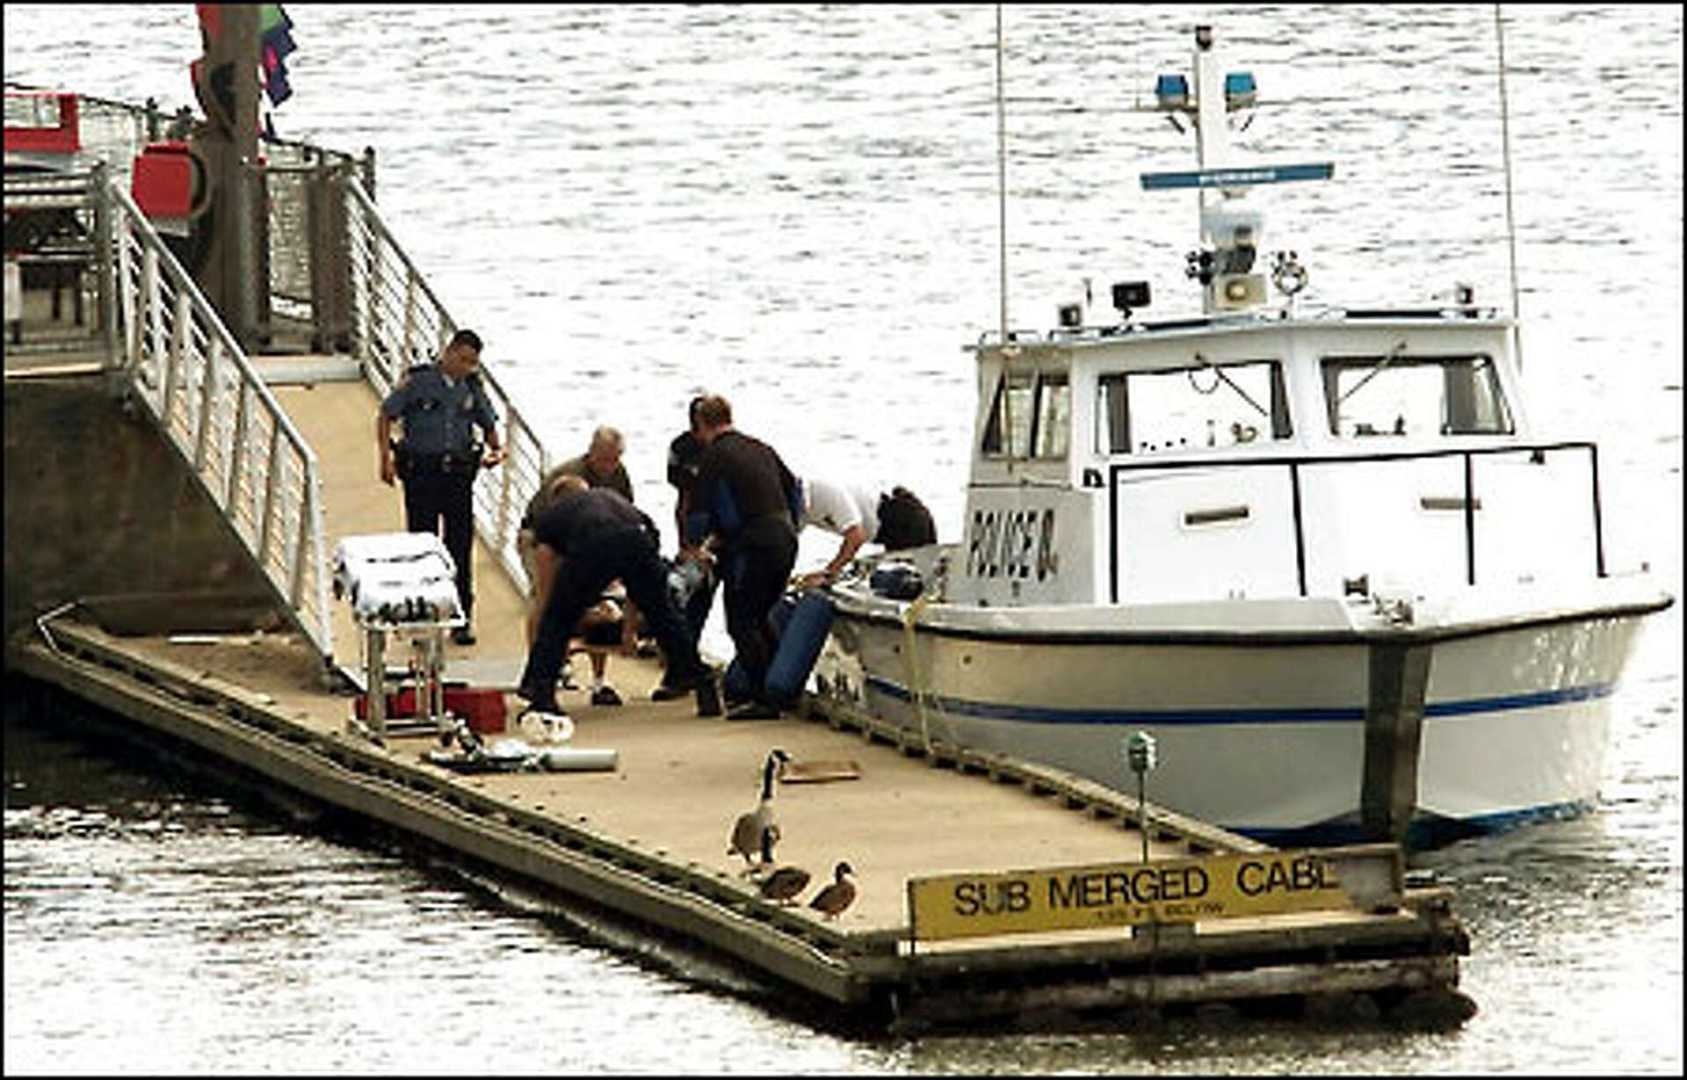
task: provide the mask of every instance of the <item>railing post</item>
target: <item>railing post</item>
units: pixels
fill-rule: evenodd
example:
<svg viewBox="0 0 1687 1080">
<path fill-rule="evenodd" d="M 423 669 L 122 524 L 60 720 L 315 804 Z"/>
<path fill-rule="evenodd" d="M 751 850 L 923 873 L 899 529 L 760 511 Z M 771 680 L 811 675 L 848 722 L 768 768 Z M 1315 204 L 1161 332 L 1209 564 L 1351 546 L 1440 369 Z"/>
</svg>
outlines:
<svg viewBox="0 0 1687 1080">
<path fill-rule="evenodd" d="M 282 431 L 279 418 L 272 417 L 271 437 L 269 443 L 265 500 L 261 525 L 258 556 L 261 570 L 267 575 L 276 513 L 276 504 L 280 480 L 280 444 Z"/>
<path fill-rule="evenodd" d="M 165 361 L 163 391 L 163 405 L 160 411 L 167 429 L 172 424 L 177 385 L 186 383 L 186 370 L 185 357 L 189 323 L 191 298 L 185 290 L 178 289 L 176 300 L 170 343 Z"/>
<path fill-rule="evenodd" d="M 1464 499 L 1463 513 L 1466 536 L 1467 584 L 1473 586 L 1476 582 L 1474 526 L 1475 522 L 1474 469 L 1472 456 L 1467 450 L 1463 455 Z"/>
<path fill-rule="evenodd" d="M 102 336 L 106 347 L 106 368 L 115 367 L 118 352 L 112 250 L 113 233 L 111 200 L 108 188 L 108 166 L 102 159 L 91 167 L 90 184 L 94 213 L 94 232 L 97 305 Z"/>
<path fill-rule="evenodd" d="M 289 600 L 294 609 L 302 612 L 303 590 L 307 557 L 313 548 L 312 525 L 316 497 L 311 473 L 309 469 L 305 470 L 294 556 L 290 570 L 290 577 L 288 593 Z"/>
<path fill-rule="evenodd" d="M 219 367 L 215 361 L 220 358 L 220 350 L 213 348 L 208 351 L 204 362 L 201 366 L 201 396 L 195 441 L 194 460 L 195 469 L 202 477 L 205 472 L 208 441 L 214 417 L 213 407 Z"/>
<path fill-rule="evenodd" d="M 238 533 L 237 513 L 239 489 L 247 457 L 246 440 L 248 436 L 249 412 L 249 393 L 243 381 L 237 392 L 237 403 L 231 457 L 226 486 L 225 508 Z"/>
<path fill-rule="evenodd" d="M 165 349 L 160 294 L 158 252 L 149 245 L 143 252 L 142 264 L 141 302 L 144 307 L 144 318 L 151 361 L 155 366 L 154 377 L 162 376 L 163 354 Z"/>
</svg>

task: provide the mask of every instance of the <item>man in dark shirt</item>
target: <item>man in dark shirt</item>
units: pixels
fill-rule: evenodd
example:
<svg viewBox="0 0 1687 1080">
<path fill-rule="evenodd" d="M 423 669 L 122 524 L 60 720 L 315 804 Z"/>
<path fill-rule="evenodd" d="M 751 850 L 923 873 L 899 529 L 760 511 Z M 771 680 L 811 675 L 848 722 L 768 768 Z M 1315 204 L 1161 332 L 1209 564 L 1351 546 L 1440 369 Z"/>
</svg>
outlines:
<svg viewBox="0 0 1687 1080">
<path fill-rule="evenodd" d="M 699 553 L 718 550 L 728 630 L 755 697 L 729 714 L 732 719 L 776 718 L 780 709 L 765 694 L 764 681 L 779 640 L 767 617 L 785 591 L 797 553 L 796 523 L 801 513 L 801 494 L 795 477 L 771 447 L 734 429 L 730 405 L 722 396 L 707 396 L 696 407 L 696 437 L 706 448 L 699 463 L 693 507 L 687 519 L 685 536 L 693 546 L 693 557 L 710 557 Z"/>
<path fill-rule="evenodd" d="M 689 427 L 670 442 L 667 466 L 667 480 L 676 490 L 675 520 L 676 532 L 681 548 L 685 548 L 686 520 L 693 508 L 696 480 L 701 459 L 706 448 L 697 436 L 697 411 L 705 396 L 693 397 L 688 407 Z M 691 592 L 685 606 L 684 615 L 694 641 L 699 638 L 712 604 L 718 583 L 716 575 L 701 560 L 693 563 L 700 578 Z"/>
<path fill-rule="evenodd" d="M 658 533 L 648 517 L 611 489 L 567 490 L 532 523 L 536 539 L 558 562 L 517 693 L 536 711 L 562 713 L 555 691 L 570 637 L 584 612 L 598 602 L 607 583 L 620 578 L 630 599 L 644 615 L 667 659 L 663 684 L 678 690 L 696 690 L 699 715 L 718 715 L 719 705 L 712 674 L 699 658 L 695 645 L 668 597 L 666 572 L 657 552 Z"/>
</svg>

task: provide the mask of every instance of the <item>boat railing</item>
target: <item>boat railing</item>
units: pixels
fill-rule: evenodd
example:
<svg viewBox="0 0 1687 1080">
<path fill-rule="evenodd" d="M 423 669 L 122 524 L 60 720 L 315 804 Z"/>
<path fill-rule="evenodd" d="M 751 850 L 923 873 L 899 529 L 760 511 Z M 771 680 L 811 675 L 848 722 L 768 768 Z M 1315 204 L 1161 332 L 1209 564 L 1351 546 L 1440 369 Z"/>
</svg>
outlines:
<svg viewBox="0 0 1687 1080">
<path fill-rule="evenodd" d="M 110 307 L 102 321 L 108 332 L 113 366 L 126 376 L 126 384 L 184 460 L 256 562 L 284 611 L 326 660 L 333 656 L 324 538 L 321 476 L 316 457 L 233 335 L 126 191 L 126 177 L 100 186 L 96 250 L 102 265 L 99 280 L 111 282 Z"/>
<path fill-rule="evenodd" d="M 1188 582 L 1191 560 L 1205 560 L 1215 587 L 1240 589 L 1250 594 L 1343 595 L 1374 563 L 1426 583 L 1475 585 L 1585 569 L 1606 578 L 1597 445 L 1587 441 L 1556 441 L 1329 456 L 1276 454 L 1263 457 L 1115 462 L 1110 467 L 1110 574 L 1112 602 L 1169 599 L 1154 594 L 1166 582 Z M 1573 493 L 1585 481 L 1586 501 Z"/>
<path fill-rule="evenodd" d="M 386 396 L 412 365 L 430 362 L 456 331 L 457 326 L 357 181 L 345 184 L 348 247 L 351 272 L 353 350 L 377 395 Z M 474 513 L 477 534 L 521 590 L 528 582 L 515 542 L 524 510 L 550 463 L 548 452 L 489 366 L 482 365 L 480 377 L 500 421 L 506 460 L 500 468 L 481 471 L 474 485 Z"/>
</svg>

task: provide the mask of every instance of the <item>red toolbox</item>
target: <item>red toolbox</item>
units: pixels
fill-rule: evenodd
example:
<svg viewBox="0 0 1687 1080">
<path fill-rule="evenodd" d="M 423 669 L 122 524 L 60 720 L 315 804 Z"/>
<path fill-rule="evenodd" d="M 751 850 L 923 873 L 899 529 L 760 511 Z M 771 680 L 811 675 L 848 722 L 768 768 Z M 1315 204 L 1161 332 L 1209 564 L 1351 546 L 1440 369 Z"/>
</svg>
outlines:
<svg viewBox="0 0 1687 1080">
<path fill-rule="evenodd" d="M 447 683 L 443 688 L 444 706 L 447 711 L 466 718 L 472 730 L 482 734 L 497 734 L 506 731 L 507 711 L 503 692 L 495 689 L 471 687 L 460 683 Z M 419 714 L 419 696 L 415 687 L 407 686 L 387 694 L 387 716 L 394 719 L 413 717 Z M 360 720 L 367 719 L 367 695 L 358 695 L 354 700 L 355 715 Z"/>
</svg>

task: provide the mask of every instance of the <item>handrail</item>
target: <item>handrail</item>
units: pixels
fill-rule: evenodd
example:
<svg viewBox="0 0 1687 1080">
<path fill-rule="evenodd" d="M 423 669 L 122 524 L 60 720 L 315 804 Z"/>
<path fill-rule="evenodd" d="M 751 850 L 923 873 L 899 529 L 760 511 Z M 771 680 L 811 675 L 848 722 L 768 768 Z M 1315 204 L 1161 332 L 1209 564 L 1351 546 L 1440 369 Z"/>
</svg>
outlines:
<svg viewBox="0 0 1687 1080">
<path fill-rule="evenodd" d="M 113 364 L 189 467 L 207 496 L 217 505 L 256 562 L 282 608 L 328 663 L 333 655 L 320 474 L 315 455 L 211 305 L 119 182 L 111 182 L 94 195 L 110 207 L 111 267 L 117 293 Z"/>
<path fill-rule="evenodd" d="M 347 177 L 347 229 L 351 263 L 354 353 L 362 364 L 363 374 L 378 395 L 387 395 L 411 365 L 430 361 L 458 327 L 402 247 L 357 178 Z M 550 462 L 550 455 L 487 364 L 482 363 L 481 380 L 501 424 L 507 460 L 498 471 L 482 471 L 475 481 L 474 515 L 476 532 L 520 589 L 527 589 L 528 577 L 515 545 L 520 519 Z"/>
</svg>

